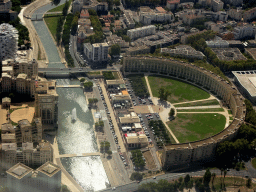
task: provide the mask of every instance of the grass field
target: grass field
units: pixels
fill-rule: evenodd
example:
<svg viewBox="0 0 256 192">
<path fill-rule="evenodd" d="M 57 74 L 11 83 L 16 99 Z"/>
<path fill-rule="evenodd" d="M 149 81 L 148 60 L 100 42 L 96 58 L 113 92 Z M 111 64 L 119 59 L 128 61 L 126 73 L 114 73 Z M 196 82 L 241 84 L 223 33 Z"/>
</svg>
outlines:
<svg viewBox="0 0 256 192">
<path fill-rule="evenodd" d="M 222 108 L 211 108 L 207 109 L 177 109 L 177 112 L 224 112 L 224 109 Z"/>
<path fill-rule="evenodd" d="M 210 97 L 210 94 L 203 90 L 190 84 L 169 78 L 162 77 L 156 76 L 149 76 L 148 78 L 152 93 L 154 97 L 159 97 L 158 91 L 161 86 L 167 89 L 171 92 L 171 96 L 169 98 L 168 96 L 168 101 L 172 103 L 182 102 L 191 101 L 195 100 L 206 99 Z"/>
<path fill-rule="evenodd" d="M 199 113 L 201 114 L 177 114 L 176 118 L 172 121 L 167 122 L 168 125 L 173 132 L 175 136 L 176 136 L 180 143 L 189 142 L 190 142 L 206 138 L 219 132 L 223 130 L 226 122 L 226 117 L 220 114 L 212 113 L 205 114 Z"/>
<path fill-rule="evenodd" d="M 211 100 L 201 101 L 189 103 L 179 104 L 175 105 L 174 103 L 175 107 L 185 107 L 200 106 L 204 106 L 215 105 L 219 105 L 219 102 L 215 99 Z"/>
<path fill-rule="evenodd" d="M 49 12 L 55 12 L 62 11 L 64 7 L 65 3 L 63 4 L 58 6 L 48 11 Z M 69 0 L 69 6 L 70 4 L 72 1 L 73 0 Z"/>
<path fill-rule="evenodd" d="M 44 18 L 45 21 L 51 33 L 55 40 L 56 40 L 56 33 L 57 25 L 59 17 L 60 16 L 55 16 L 57 17 L 48 17 Z"/>
</svg>

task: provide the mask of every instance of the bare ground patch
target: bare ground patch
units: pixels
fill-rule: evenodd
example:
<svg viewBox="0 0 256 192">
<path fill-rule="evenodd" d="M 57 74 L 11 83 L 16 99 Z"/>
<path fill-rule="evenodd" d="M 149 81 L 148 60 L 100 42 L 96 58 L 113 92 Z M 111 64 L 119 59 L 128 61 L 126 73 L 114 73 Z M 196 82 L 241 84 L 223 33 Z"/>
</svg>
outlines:
<svg viewBox="0 0 256 192">
<path fill-rule="evenodd" d="M 152 170 L 157 168 L 154 161 L 150 151 L 147 151 L 143 153 L 144 158 L 145 156 L 146 161 L 146 165 L 149 170 Z"/>
</svg>

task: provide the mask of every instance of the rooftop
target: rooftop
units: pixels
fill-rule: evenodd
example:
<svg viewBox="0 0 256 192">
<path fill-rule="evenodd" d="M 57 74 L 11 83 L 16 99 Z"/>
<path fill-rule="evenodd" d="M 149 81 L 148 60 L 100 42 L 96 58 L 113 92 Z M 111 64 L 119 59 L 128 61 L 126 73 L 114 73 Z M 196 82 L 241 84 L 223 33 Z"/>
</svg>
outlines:
<svg viewBox="0 0 256 192">
<path fill-rule="evenodd" d="M 15 165 L 5 172 L 7 172 L 7 174 L 9 174 L 17 178 L 17 179 L 21 179 L 26 175 L 30 173 L 32 173 L 33 169 L 21 163 L 19 163 Z"/>
<path fill-rule="evenodd" d="M 45 174 L 50 177 L 51 177 L 60 171 L 61 171 L 61 168 L 60 167 L 56 165 L 51 162 L 47 161 L 49 162 L 47 162 L 37 169 L 37 171 L 39 171 Z"/>
<path fill-rule="evenodd" d="M 232 72 L 239 82 L 249 93 L 251 97 L 256 97 L 256 71 L 252 70 L 250 71 L 232 71 Z"/>
<path fill-rule="evenodd" d="M 14 126 L 10 123 L 6 123 L 1 125 L 1 129 L 2 133 L 5 132 L 15 132 Z"/>
<path fill-rule="evenodd" d="M 15 143 L 2 143 L 2 150 L 5 151 L 13 150 L 16 151 L 17 149 L 17 144 Z"/>
</svg>

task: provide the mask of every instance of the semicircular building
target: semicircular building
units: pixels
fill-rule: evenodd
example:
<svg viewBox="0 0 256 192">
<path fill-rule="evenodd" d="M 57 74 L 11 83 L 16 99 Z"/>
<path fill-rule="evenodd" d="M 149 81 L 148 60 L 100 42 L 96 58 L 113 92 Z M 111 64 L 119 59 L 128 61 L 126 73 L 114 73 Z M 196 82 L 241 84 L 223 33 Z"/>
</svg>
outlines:
<svg viewBox="0 0 256 192">
<path fill-rule="evenodd" d="M 143 73 L 164 75 L 179 79 L 207 90 L 219 98 L 220 98 L 223 104 L 231 109 L 234 119 L 230 125 L 222 131 L 217 134 L 205 139 L 193 142 L 186 143 L 172 144 L 164 146 L 164 150 L 161 159 L 163 168 L 168 169 L 177 169 L 184 168 L 192 164 L 203 164 L 203 163 L 215 160 L 215 152 L 218 144 L 224 141 L 233 139 L 236 135 L 239 128 L 243 123 L 246 113 L 246 109 L 243 98 L 239 92 L 227 81 L 212 72 L 200 67 L 196 66 L 193 64 L 182 62 L 170 59 L 147 56 L 136 56 L 132 57 L 124 57 L 123 64 L 123 74 L 126 75 L 136 73 Z"/>
</svg>

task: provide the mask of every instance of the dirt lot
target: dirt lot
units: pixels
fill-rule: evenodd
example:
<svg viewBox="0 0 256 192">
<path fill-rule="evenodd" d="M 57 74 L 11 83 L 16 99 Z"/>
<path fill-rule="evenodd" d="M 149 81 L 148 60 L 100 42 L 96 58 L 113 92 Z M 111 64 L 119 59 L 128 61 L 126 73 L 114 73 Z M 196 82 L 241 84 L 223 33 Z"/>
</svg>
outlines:
<svg viewBox="0 0 256 192">
<path fill-rule="evenodd" d="M 154 161 L 150 151 L 147 151 L 143 153 L 144 158 L 145 156 L 146 161 L 146 165 L 149 170 L 152 170 L 157 168 Z"/>
</svg>

